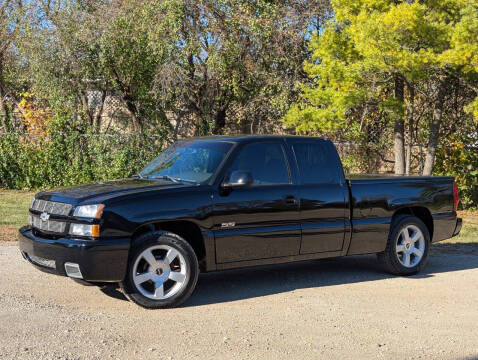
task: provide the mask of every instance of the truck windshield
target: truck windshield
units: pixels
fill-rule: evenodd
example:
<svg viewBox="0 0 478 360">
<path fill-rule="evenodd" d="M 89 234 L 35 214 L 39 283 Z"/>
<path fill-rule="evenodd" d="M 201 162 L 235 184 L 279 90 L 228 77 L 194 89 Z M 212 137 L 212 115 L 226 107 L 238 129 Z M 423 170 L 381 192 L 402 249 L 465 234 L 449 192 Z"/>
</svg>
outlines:
<svg viewBox="0 0 478 360">
<path fill-rule="evenodd" d="M 198 140 L 196 141 L 178 142 L 165 150 L 139 173 L 139 177 L 151 179 L 160 179 L 169 180 L 175 182 L 182 181 L 187 182 L 202 183 L 208 181 L 213 175 L 232 147 L 232 143 L 219 141 Z"/>
</svg>

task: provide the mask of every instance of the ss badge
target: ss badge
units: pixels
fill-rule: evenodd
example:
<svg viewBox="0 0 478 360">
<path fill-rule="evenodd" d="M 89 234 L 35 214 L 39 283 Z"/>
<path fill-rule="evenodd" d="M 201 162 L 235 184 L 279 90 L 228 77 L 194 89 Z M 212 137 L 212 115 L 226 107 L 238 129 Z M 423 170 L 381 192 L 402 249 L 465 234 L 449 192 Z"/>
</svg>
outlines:
<svg viewBox="0 0 478 360">
<path fill-rule="evenodd" d="M 223 223 L 221 224 L 221 228 L 226 228 L 233 227 L 235 226 L 235 222 L 226 222 L 228 223 Z"/>
</svg>

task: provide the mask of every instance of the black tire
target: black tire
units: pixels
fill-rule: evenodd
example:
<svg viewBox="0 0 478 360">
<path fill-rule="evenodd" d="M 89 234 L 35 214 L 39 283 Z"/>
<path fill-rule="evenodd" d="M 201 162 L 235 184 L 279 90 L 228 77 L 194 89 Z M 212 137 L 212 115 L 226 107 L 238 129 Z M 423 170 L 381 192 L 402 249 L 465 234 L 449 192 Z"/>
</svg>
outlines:
<svg viewBox="0 0 478 360">
<path fill-rule="evenodd" d="M 407 276 L 416 274 L 421 271 L 426 264 L 429 256 L 430 236 L 428 229 L 422 221 L 415 216 L 407 215 L 400 215 L 395 217 L 391 226 L 386 248 L 383 252 L 377 254 L 378 259 L 385 271 L 395 275 L 400 275 Z M 398 254 L 397 256 L 397 242 L 399 241 L 400 233 L 402 230 L 407 228 L 409 226 L 415 226 L 422 232 L 424 239 L 424 249 L 422 253 L 422 256 L 418 263 L 411 267 L 407 267 L 402 264 Z"/>
<path fill-rule="evenodd" d="M 137 304 L 145 308 L 151 309 L 168 308 L 176 307 L 183 303 L 190 296 L 194 290 L 198 279 L 199 270 L 198 261 L 194 251 L 188 242 L 179 236 L 171 232 L 153 231 L 142 235 L 136 239 L 130 252 L 127 271 L 124 281 L 120 283 L 120 287 L 127 298 Z M 182 256 L 186 265 L 186 272 L 184 282 L 176 293 L 170 297 L 163 299 L 152 299 L 144 295 L 136 285 L 133 279 L 135 270 L 134 265 L 140 255 L 147 249 L 158 245 L 168 246 L 178 251 Z"/>
</svg>

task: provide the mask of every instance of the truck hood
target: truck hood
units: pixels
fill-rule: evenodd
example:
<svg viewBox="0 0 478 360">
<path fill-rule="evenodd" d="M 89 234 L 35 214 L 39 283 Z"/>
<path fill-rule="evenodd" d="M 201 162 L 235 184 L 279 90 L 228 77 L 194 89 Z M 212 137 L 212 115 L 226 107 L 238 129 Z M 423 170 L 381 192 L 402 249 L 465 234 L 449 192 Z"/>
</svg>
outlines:
<svg viewBox="0 0 478 360">
<path fill-rule="evenodd" d="M 72 187 L 65 187 L 43 192 L 37 194 L 35 198 L 46 200 L 76 204 L 84 202 L 89 202 L 95 199 L 99 199 L 103 200 L 117 196 L 140 192 L 162 189 L 169 189 L 190 186 L 192 184 L 180 183 L 176 183 L 165 180 L 158 180 L 138 179 L 135 178 L 131 179 L 124 179 L 83 185 Z"/>
</svg>

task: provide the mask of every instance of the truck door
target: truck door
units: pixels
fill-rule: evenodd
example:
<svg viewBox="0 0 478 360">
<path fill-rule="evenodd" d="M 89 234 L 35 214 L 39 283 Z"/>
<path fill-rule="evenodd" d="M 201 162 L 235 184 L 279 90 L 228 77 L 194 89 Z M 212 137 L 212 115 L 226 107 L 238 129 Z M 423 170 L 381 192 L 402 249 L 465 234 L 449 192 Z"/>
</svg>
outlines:
<svg viewBox="0 0 478 360">
<path fill-rule="evenodd" d="M 297 163 L 299 174 L 299 193 L 300 217 L 302 232 L 302 238 L 300 254 L 308 254 L 342 250 L 344 241 L 346 220 L 348 215 L 345 199 L 347 198 L 347 185 L 343 179 L 343 175 L 339 159 L 332 143 L 319 139 L 301 139 L 286 139 L 292 148 Z"/>
<path fill-rule="evenodd" d="M 221 187 L 215 190 L 213 203 L 214 209 L 214 229 L 216 248 L 216 263 L 227 263 L 248 260 L 272 258 L 299 254 L 301 235 L 297 196 L 297 186 L 292 183 L 289 163 L 287 159 L 283 140 L 276 140 L 266 141 L 262 140 L 258 142 L 246 143 L 233 154 L 232 162 L 225 173 L 230 174 L 234 171 L 247 171 L 252 175 L 253 183 L 247 187 L 236 188 L 226 191 L 221 191 Z"/>
</svg>

